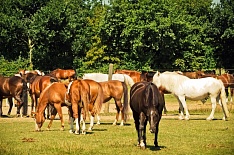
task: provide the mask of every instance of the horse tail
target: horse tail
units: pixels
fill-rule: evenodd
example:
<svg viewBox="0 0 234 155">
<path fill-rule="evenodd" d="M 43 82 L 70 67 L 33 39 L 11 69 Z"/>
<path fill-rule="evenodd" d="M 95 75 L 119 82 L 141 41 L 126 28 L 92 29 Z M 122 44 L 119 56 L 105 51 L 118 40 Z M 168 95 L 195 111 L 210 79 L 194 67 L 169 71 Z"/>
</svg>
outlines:
<svg viewBox="0 0 234 155">
<path fill-rule="evenodd" d="M 225 88 L 222 81 L 220 79 L 219 81 L 221 86 L 221 90 L 220 97 L 222 105 L 221 105 L 225 116 L 226 118 L 229 117 L 229 112 L 227 106 L 226 99 L 226 95 Z"/>
<path fill-rule="evenodd" d="M 124 82 L 129 85 L 130 85 L 131 88 L 135 83 L 131 77 L 125 74 L 123 74 L 124 78 Z"/>
<path fill-rule="evenodd" d="M 78 87 L 79 91 L 80 96 L 81 94 L 81 99 L 83 103 L 83 107 L 84 111 L 85 112 L 83 118 L 84 116 L 84 121 L 86 118 L 86 114 L 87 116 L 89 112 L 89 108 L 88 106 L 90 102 L 90 97 L 89 90 L 90 92 L 88 84 L 82 80 L 78 80 L 79 84 L 79 89 Z"/>
<path fill-rule="evenodd" d="M 94 105 L 92 113 L 95 115 L 95 114 L 99 114 L 101 110 L 104 96 L 103 94 L 103 90 L 100 84 L 98 83 L 96 84 L 98 85 L 97 88 L 98 90 L 96 99 Z"/>
<path fill-rule="evenodd" d="M 128 120 L 127 119 L 128 113 L 128 106 L 129 108 L 128 103 L 128 89 L 126 83 L 122 82 L 121 82 L 123 87 L 124 99 L 123 105 L 124 111 L 124 121 Z"/>
</svg>

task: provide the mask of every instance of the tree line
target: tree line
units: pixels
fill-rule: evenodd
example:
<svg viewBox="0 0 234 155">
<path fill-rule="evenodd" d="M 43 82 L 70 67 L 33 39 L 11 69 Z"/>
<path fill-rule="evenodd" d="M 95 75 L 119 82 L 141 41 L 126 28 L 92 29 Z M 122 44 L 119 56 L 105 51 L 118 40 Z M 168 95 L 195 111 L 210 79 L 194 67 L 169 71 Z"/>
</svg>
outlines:
<svg viewBox="0 0 234 155">
<path fill-rule="evenodd" d="M 144 70 L 179 70 L 184 71 L 207 70 L 218 68 L 222 68 L 229 69 L 234 68 L 234 46 L 233 42 L 234 38 L 234 1 L 230 0 L 222 0 L 217 4 L 212 3 L 212 0 L 118 0 L 112 0 L 107 5 L 98 0 L 16 0 L 1 0 L 0 13 L 1 18 L 0 25 L 0 60 L 2 63 L 0 65 L 1 74 L 7 74 L 7 71 L 17 72 L 19 68 L 30 69 L 37 69 L 45 71 L 52 70 L 59 68 L 72 68 L 79 72 L 108 72 L 109 63 L 113 63 L 115 68 L 121 69 Z"/>
</svg>

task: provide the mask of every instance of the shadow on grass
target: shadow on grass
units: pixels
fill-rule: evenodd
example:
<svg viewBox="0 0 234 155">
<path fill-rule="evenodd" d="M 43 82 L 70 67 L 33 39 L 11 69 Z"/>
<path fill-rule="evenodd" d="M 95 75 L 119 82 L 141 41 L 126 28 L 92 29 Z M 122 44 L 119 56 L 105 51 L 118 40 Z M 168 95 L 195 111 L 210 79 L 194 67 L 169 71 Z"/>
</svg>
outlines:
<svg viewBox="0 0 234 155">
<path fill-rule="evenodd" d="M 164 148 L 166 148 L 166 146 L 160 146 L 156 147 L 153 145 L 149 145 L 145 147 L 153 151 L 158 151 Z"/>
<path fill-rule="evenodd" d="M 117 125 L 113 125 L 113 123 L 109 122 L 101 122 L 100 126 L 101 125 L 105 125 L 112 126 L 120 126 L 120 123 L 115 124 Z M 131 126 L 131 124 L 129 123 L 124 123 L 124 126 Z M 97 125 L 96 123 L 95 125 Z"/>
</svg>

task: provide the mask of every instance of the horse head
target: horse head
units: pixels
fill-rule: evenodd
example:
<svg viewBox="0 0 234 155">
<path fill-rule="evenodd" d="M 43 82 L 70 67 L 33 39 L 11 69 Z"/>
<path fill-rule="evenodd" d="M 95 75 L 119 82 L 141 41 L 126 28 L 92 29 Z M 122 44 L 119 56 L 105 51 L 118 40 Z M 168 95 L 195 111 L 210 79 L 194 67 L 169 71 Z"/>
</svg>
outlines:
<svg viewBox="0 0 234 155">
<path fill-rule="evenodd" d="M 153 83 L 159 88 L 161 86 L 160 75 L 161 73 L 157 71 L 154 75 L 153 78 Z"/>
<path fill-rule="evenodd" d="M 154 108 L 152 108 L 149 112 L 148 121 L 149 119 L 150 128 L 149 129 L 151 133 L 155 133 L 156 131 L 156 125 L 159 121 L 160 118 L 159 115 L 158 111 Z"/>
<path fill-rule="evenodd" d="M 44 113 L 32 112 L 33 115 L 34 113 L 35 123 L 35 130 L 37 131 L 41 131 L 41 128 L 44 122 L 45 122 L 45 118 L 43 114 Z"/>
</svg>

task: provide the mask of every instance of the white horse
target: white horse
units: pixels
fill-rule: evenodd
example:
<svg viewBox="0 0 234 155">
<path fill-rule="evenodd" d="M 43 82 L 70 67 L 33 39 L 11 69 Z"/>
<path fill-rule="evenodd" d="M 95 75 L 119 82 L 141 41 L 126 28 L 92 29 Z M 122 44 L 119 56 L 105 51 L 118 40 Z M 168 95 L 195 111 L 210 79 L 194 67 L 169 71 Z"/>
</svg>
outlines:
<svg viewBox="0 0 234 155">
<path fill-rule="evenodd" d="M 189 120 L 189 114 L 188 109 L 186 103 L 186 99 L 195 100 L 201 100 L 205 99 L 210 96 L 212 105 L 212 110 L 209 117 L 207 117 L 207 120 L 211 120 L 214 119 L 214 114 L 216 106 L 216 102 L 218 102 L 220 98 L 221 99 L 221 103 L 220 104 L 222 107 L 224 115 L 223 119 L 226 120 L 226 118 L 230 116 L 229 115 L 228 109 L 226 104 L 226 100 L 225 89 L 223 84 L 221 80 L 218 80 L 214 78 L 210 77 L 198 79 L 190 79 L 186 76 L 180 75 L 174 72 L 167 72 L 161 73 L 157 72 L 154 76 L 153 78 L 153 82 L 159 89 L 167 91 L 171 93 L 176 97 L 179 102 L 180 108 L 185 110 L 186 114 L 185 119 L 184 117 L 184 113 L 182 109 L 179 119 L 182 119 Z"/>
<path fill-rule="evenodd" d="M 103 82 L 108 81 L 108 74 L 98 73 L 88 73 L 84 74 L 82 78 L 85 79 L 91 79 L 97 82 Z M 129 75 L 123 74 L 113 74 L 112 76 L 112 80 L 118 80 L 122 82 L 125 82 L 128 86 L 132 87 L 130 86 L 134 85 L 134 81 L 133 80 Z"/>
</svg>

